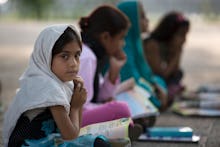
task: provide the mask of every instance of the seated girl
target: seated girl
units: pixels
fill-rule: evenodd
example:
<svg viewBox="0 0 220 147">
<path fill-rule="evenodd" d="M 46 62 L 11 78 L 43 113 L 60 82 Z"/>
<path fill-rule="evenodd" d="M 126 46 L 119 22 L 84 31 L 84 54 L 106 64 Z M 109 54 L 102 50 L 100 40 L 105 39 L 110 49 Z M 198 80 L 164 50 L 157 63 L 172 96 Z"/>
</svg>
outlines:
<svg viewBox="0 0 220 147">
<path fill-rule="evenodd" d="M 98 7 L 90 14 L 86 17 L 82 17 L 79 22 L 79 26 L 80 26 L 83 44 L 83 51 L 80 60 L 81 64 L 80 65 L 79 75 L 85 80 L 85 87 L 88 93 L 86 102 L 84 106 L 83 112 L 83 116 L 82 126 L 83 126 L 99 122 L 103 122 L 131 116 L 130 111 L 126 103 L 117 101 L 113 101 L 115 94 L 115 90 L 119 83 L 120 83 L 120 79 L 119 75 L 121 68 L 125 63 L 127 58 L 123 50 L 124 43 L 124 38 L 130 25 L 128 18 L 120 11 L 116 8 L 112 6 L 108 5 L 103 5 Z M 136 124 L 130 126 L 129 131 L 129 135 L 131 140 L 135 140 L 139 136 L 142 131 L 141 125 Z M 107 72 L 103 78 L 102 71 L 105 65 L 109 60 L 110 66 Z"/>
<path fill-rule="evenodd" d="M 73 146 L 106 146 L 105 141 L 103 140 L 96 140 L 96 137 L 92 137 L 81 145 L 77 144 L 80 139 L 88 139 L 87 136 L 77 139 L 80 130 L 82 118 L 82 107 L 86 100 L 87 94 L 82 78 L 77 75 L 79 68 L 79 60 L 82 50 L 82 46 L 80 36 L 72 25 L 56 25 L 45 28 L 39 35 L 35 43 L 34 49 L 30 58 L 29 64 L 26 70 L 20 78 L 20 88 L 5 115 L 3 133 L 3 138 L 4 146 L 12 147 L 31 146 L 27 141 L 34 140 L 48 139 L 46 137 L 53 137 L 53 133 L 58 133 L 63 141 Z M 36 145 L 37 142 L 33 143 Z"/>
<path fill-rule="evenodd" d="M 164 110 L 166 107 L 166 98 L 167 100 L 166 86 L 165 82 L 161 77 L 154 75 L 147 61 L 145 60 L 141 36 L 141 32 L 145 32 L 148 28 L 148 21 L 145 15 L 143 7 L 141 3 L 137 1 L 133 0 L 134 1 L 124 1 L 118 4 L 118 8 L 128 16 L 131 22 L 131 26 L 126 37 L 126 44 L 124 48 L 124 50 L 126 54 L 128 59 L 124 66 L 123 66 L 120 74 L 121 76 L 122 81 L 124 81 L 132 77 L 134 77 L 136 83 L 146 89 L 151 95 L 150 99 L 154 105 L 158 107 L 160 110 Z"/>
<path fill-rule="evenodd" d="M 159 75 L 164 78 L 168 86 L 169 102 L 169 104 L 171 104 L 173 100 L 174 96 L 182 91 L 184 87 L 181 84 L 181 80 L 183 76 L 183 73 L 180 67 L 181 57 L 183 48 L 190 25 L 189 20 L 184 17 L 180 12 L 170 12 L 163 17 L 156 28 L 150 33 L 149 38 L 144 39 L 144 52 L 150 66 L 155 74 Z"/>
</svg>

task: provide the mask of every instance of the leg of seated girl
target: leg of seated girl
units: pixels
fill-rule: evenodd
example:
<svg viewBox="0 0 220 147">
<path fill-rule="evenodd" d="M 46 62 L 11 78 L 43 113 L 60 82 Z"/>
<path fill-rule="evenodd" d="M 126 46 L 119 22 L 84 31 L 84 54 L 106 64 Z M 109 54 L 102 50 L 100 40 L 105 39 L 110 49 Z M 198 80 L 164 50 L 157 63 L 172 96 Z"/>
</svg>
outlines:
<svg viewBox="0 0 220 147">
<path fill-rule="evenodd" d="M 126 103 L 122 102 L 114 101 L 110 102 L 109 102 L 96 107 L 96 108 L 88 110 L 85 110 L 83 113 L 82 123 L 82 127 L 91 124 L 101 122 L 109 121 L 117 119 L 126 117 L 130 117 L 131 116 L 130 111 Z"/>
</svg>

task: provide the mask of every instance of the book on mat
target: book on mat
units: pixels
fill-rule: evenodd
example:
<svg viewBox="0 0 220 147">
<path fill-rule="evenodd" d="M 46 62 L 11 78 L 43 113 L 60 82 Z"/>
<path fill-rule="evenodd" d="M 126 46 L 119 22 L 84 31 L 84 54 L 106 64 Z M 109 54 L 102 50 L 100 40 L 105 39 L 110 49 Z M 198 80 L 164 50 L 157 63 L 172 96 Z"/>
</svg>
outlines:
<svg viewBox="0 0 220 147">
<path fill-rule="evenodd" d="M 134 87 L 126 91 L 120 92 L 120 93 L 116 95 L 116 100 L 121 101 L 123 101 L 127 103 L 131 111 L 131 117 L 134 119 L 138 118 L 151 116 L 155 116 L 159 115 L 159 111 L 152 103 L 149 99 L 150 95 L 150 94 L 141 87 L 137 85 L 134 86 Z"/>
<path fill-rule="evenodd" d="M 147 131 L 147 135 L 151 137 L 192 137 L 193 133 L 193 129 L 189 127 L 150 127 L 152 128 L 148 128 Z"/>
<path fill-rule="evenodd" d="M 141 134 L 139 138 L 138 137 L 138 141 L 145 141 L 150 142 L 148 141 L 157 142 L 180 142 L 187 143 L 185 142 L 194 143 L 198 143 L 200 139 L 200 136 L 198 135 L 194 135 L 191 137 L 152 137 L 148 136 L 145 134 Z"/>
<path fill-rule="evenodd" d="M 198 92 L 207 92 L 216 93 L 220 93 L 220 83 L 207 83 L 209 84 L 204 84 L 198 87 L 197 93 Z"/>
<path fill-rule="evenodd" d="M 196 99 L 201 100 L 220 100 L 220 83 L 210 83 L 208 84 L 204 84 L 199 86 L 196 90 L 192 91 L 187 91 L 183 92 L 180 96 L 180 98 L 187 100 L 198 100 Z"/>
<path fill-rule="evenodd" d="M 120 118 L 122 119 L 118 119 L 110 121 L 102 122 L 89 125 L 84 127 L 80 129 L 80 133 L 79 136 L 87 134 L 99 135 L 103 135 L 108 138 L 110 139 L 127 138 L 128 138 L 128 128 L 131 121 L 131 118 Z"/>
<path fill-rule="evenodd" d="M 190 91 L 186 91 L 184 92 L 180 95 L 180 97 L 181 99 L 186 100 L 209 100 L 213 101 L 216 100 L 220 100 L 220 93 L 212 92 L 198 92 Z"/>
<path fill-rule="evenodd" d="M 175 102 L 172 107 L 171 110 L 176 113 L 185 116 L 200 116 L 215 117 L 219 117 L 220 115 L 220 101 L 181 101 L 179 102 Z"/>
<path fill-rule="evenodd" d="M 154 141 L 171 142 L 198 142 L 200 140 L 200 136 L 194 134 L 192 128 L 183 126 L 184 127 L 152 127 L 147 129 L 146 133 L 142 134 L 139 138 L 138 140 L 141 141 Z"/>
</svg>

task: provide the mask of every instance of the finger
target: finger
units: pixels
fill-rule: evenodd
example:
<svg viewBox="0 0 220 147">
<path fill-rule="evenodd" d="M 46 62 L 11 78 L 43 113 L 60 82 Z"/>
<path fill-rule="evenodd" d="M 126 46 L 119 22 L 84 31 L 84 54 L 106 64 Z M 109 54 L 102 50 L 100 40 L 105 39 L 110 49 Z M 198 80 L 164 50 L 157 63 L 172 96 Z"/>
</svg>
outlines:
<svg viewBox="0 0 220 147">
<path fill-rule="evenodd" d="M 78 78 L 73 79 L 74 84 L 77 85 L 79 82 L 82 88 L 84 86 L 84 82 L 82 78 L 80 77 L 76 77 Z"/>
<path fill-rule="evenodd" d="M 82 79 L 81 77 L 77 75 L 78 76 L 74 77 L 73 81 L 78 81 Z"/>
<path fill-rule="evenodd" d="M 77 88 L 80 92 L 83 86 L 82 83 L 78 82 L 74 82 L 74 89 L 76 89 Z"/>
<path fill-rule="evenodd" d="M 80 92 L 81 90 L 81 84 L 80 83 L 76 83 L 75 85 L 74 83 L 74 90 Z"/>
<path fill-rule="evenodd" d="M 82 84 L 79 82 L 78 84 L 77 82 L 77 87 L 81 93 L 82 88 Z"/>
<path fill-rule="evenodd" d="M 75 83 L 79 83 L 81 81 L 80 78 L 74 78 L 73 81 Z"/>
<path fill-rule="evenodd" d="M 86 88 L 82 87 L 81 90 L 83 92 L 87 94 L 87 92 Z"/>
</svg>

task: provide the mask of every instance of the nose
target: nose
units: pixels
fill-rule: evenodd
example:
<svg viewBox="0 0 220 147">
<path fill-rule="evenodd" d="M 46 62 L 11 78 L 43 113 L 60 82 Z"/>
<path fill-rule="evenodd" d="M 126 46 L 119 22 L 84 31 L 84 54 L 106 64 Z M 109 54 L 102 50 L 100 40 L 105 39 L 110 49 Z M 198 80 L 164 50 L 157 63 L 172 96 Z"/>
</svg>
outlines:
<svg viewBox="0 0 220 147">
<path fill-rule="evenodd" d="M 73 57 L 72 56 L 69 60 L 69 65 L 72 66 L 76 66 L 77 64 L 77 60 Z"/>
</svg>

